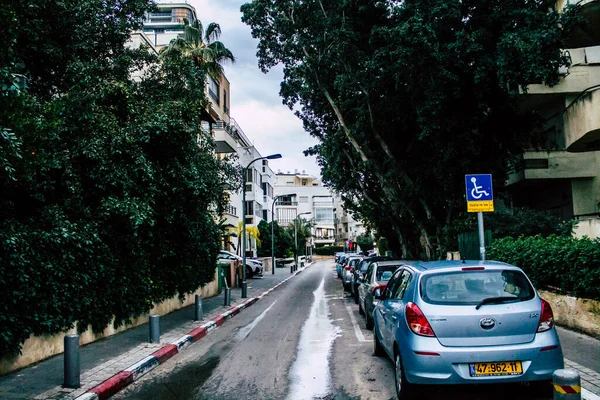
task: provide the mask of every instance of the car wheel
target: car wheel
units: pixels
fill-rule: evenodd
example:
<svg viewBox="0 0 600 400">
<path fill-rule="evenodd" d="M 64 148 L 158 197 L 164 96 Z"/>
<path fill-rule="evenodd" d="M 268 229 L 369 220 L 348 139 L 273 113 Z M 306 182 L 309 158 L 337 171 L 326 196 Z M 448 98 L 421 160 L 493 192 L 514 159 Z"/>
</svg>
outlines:
<svg viewBox="0 0 600 400">
<path fill-rule="evenodd" d="M 365 317 L 366 329 L 371 330 L 373 330 L 374 326 L 374 322 L 372 318 L 366 310 L 366 306 L 365 308 Z"/>
<path fill-rule="evenodd" d="M 396 350 L 395 359 L 395 376 L 396 388 L 397 396 L 399 400 L 406 400 L 415 398 L 414 393 L 414 385 L 410 384 L 406 379 L 403 367 L 399 353 Z"/>
<path fill-rule="evenodd" d="M 373 349 L 373 355 L 377 357 L 382 357 L 385 353 L 385 352 L 378 338 L 378 334 L 377 334 L 376 330 L 374 330 Z"/>
<path fill-rule="evenodd" d="M 248 266 L 246 268 L 247 277 L 251 277 L 253 274 L 252 268 Z"/>
<path fill-rule="evenodd" d="M 362 303 L 361 305 L 359 301 L 359 315 L 365 315 L 364 308 L 363 310 Z"/>
<path fill-rule="evenodd" d="M 354 294 L 354 298 L 355 304 L 359 304 L 359 301 L 358 288 L 355 287 Z"/>
</svg>

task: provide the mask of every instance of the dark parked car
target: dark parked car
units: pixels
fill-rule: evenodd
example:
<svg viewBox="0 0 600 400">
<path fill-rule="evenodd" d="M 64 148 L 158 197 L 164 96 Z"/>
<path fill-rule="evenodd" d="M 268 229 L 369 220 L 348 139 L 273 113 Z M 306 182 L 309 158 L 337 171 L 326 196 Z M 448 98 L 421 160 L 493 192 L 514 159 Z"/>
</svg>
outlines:
<svg viewBox="0 0 600 400">
<path fill-rule="evenodd" d="M 373 262 L 369 265 L 368 269 L 357 290 L 359 301 L 359 313 L 365 315 L 366 325 L 367 329 L 373 329 L 373 320 L 372 316 L 373 310 L 378 301 L 376 297 L 382 293 L 385 288 L 387 283 L 397 269 L 406 263 L 398 260 L 392 261 L 382 260 Z"/>
<path fill-rule="evenodd" d="M 358 267 L 353 270 L 353 273 L 351 285 L 351 293 L 353 294 L 356 304 L 359 304 L 358 287 L 362 279 L 365 275 L 370 265 L 374 262 L 379 261 L 383 261 L 392 260 L 392 258 L 385 256 L 378 256 L 374 257 L 363 258 Z"/>
</svg>

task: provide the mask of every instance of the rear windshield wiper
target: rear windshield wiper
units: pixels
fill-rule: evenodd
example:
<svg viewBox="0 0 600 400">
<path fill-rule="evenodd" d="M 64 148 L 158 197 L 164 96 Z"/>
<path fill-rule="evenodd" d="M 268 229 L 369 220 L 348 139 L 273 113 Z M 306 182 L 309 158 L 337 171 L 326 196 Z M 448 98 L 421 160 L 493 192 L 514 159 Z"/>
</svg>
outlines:
<svg viewBox="0 0 600 400">
<path fill-rule="evenodd" d="M 512 297 L 504 296 L 502 297 L 492 297 L 483 299 L 480 303 L 477 304 L 476 309 L 477 311 L 482 305 L 486 304 L 497 303 L 501 303 L 505 301 L 518 300 L 520 299 L 517 297 Z"/>
</svg>

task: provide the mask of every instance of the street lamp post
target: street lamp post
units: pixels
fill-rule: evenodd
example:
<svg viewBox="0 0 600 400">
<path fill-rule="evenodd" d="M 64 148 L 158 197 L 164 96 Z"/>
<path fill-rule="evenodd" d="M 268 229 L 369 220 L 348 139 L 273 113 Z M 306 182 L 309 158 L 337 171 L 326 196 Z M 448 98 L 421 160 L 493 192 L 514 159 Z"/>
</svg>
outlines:
<svg viewBox="0 0 600 400">
<path fill-rule="evenodd" d="M 312 214 L 311 212 L 305 212 L 297 215 L 296 219 L 294 220 L 294 224 L 295 244 L 295 267 L 297 271 L 298 265 L 298 248 L 297 229 L 297 221 L 300 216 Z"/>
<path fill-rule="evenodd" d="M 281 195 L 274 197 L 272 207 L 271 231 L 272 251 L 272 272 L 273 276 L 275 273 L 275 269 L 276 265 L 275 266 L 274 247 L 274 207 L 276 200 L 282 197 L 290 197 L 296 195 L 294 194 L 284 194 L 286 195 Z"/>
<path fill-rule="evenodd" d="M 247 172 L 250 166 L 255 162 L 259 160 L 266 159 L 278 159 L 282 157 L 281 154 L 274 154 L 264 157 L 260 157 L 253 160 L 243 169 L 243 176 L 242 199 L 242 266 L 242 293 L 241 297 L 246 299 L 247 295 L 246 267 L 246 200 L 245 200 Z"/>
</svg>

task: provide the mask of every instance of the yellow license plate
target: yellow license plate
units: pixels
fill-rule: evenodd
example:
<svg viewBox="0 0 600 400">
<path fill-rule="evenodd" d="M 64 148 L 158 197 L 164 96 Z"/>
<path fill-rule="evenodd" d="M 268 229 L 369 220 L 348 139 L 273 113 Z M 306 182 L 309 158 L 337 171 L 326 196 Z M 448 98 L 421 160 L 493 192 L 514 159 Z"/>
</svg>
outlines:
<svg viewBox="0 0 600 400">
<path fill-rule="evenodd" d="M 469 365 L 470 369 L 470 376 L 488 376 L 511 375 L 519 375 L 523 373 L 522 369 L 522 365 L 520 361 L 513 361 L 509 362 L 497 362 L 475 363 Z"/>
</svg>

